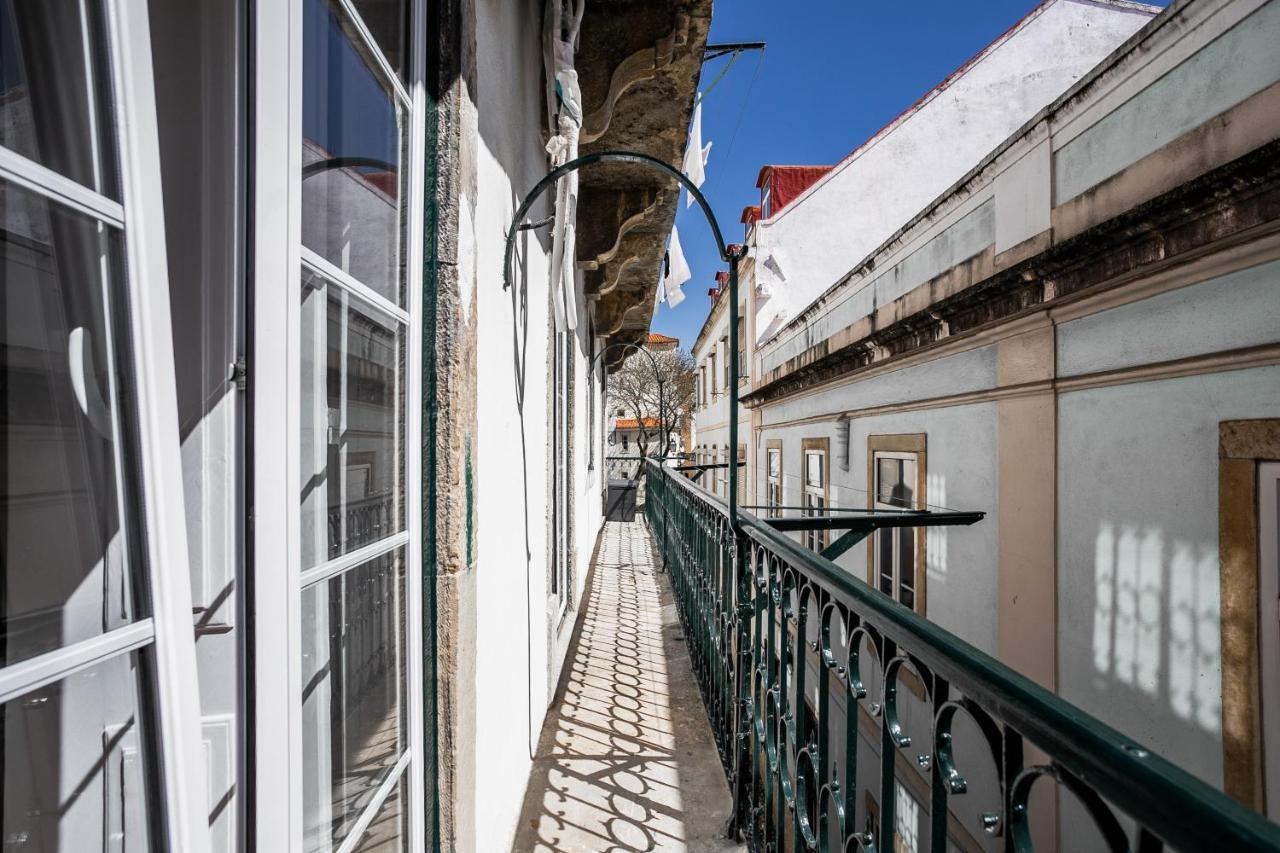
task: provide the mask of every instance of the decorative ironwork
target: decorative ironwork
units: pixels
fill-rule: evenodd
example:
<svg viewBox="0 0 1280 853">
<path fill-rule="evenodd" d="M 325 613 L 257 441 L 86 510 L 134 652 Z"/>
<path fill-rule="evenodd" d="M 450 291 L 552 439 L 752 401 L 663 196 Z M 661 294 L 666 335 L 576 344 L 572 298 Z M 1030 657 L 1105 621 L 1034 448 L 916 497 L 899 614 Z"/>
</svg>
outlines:
<svg viewBox="0 0 1280 853">
<path fill-rule="evenodd" d="M 646 461 L 648 523 L 662 548 L 693 665 L 734 797 L 731 832 L 755 850 L 888 851 L 902 848 L 945 852 L 959 816 L 971 820 L 985 840 L 965 839 L 963 845 L 1021 851 L 1033 849 L 1033 836 L 1058 824 L 1064 842 L 1090 831 L 1100 849 L 1158 851 L 1168 845 L 1183 850 L 1280 850 L 1280 828 L 1112 728 L 875 590 L 749 512 L 735 509 L 676 473 Z M 915 839 L 902 838 L 900 785 L 912 772 L 923 791 Z M 1052 784 L 1071 795 L 1046 806 L 1039 791 Z M 858 801 L 865 790 L 878 800 L 875 816 L 870 800 Z"/>
</svg>

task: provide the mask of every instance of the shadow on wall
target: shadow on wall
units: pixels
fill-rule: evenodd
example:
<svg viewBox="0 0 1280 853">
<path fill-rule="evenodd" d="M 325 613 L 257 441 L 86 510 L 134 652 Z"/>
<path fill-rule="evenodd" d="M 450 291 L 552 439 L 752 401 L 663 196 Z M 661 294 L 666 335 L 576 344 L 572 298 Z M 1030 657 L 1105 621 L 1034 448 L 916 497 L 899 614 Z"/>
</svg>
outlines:
<svg viewBox="0 0 1280 853">
<path fill-rule="evenodd" d="M 1101 522 L 1095 540 L 1092 651 L 1093 682 L 1097 691 L 1124 692 L 1115 698 L 1149 711 L 1154 719 L 1167 719 L 1169 710 L 1185 727 L 1184 735 L 1217 743 L 1221 727 L 1220 662 L 1219 561 L 1217 546 L 1179 539 L 1156 527 L 1124 523 Z"/>
</svg>

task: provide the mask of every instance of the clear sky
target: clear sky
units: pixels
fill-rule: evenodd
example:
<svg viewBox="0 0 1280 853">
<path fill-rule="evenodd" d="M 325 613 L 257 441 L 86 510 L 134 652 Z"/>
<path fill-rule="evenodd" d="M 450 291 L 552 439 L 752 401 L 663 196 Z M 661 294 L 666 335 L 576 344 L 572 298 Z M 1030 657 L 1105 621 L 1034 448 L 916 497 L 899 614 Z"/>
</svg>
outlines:
<svg viewBox="0 0 1280 853">
<path fill-rule="evenodd" d="M 703 101 L 703 142 L 712 141 L 703 190 L 720 222 L 726 242 L 742 242 L 744 232 L 738 218 L 744 206 L 758 203 L 757 173 L 763 164 L 833 165 L 1036 6 L 1037 0 L 931 0 L 909 3 L 856 0 L 716 0 L 709 42 L 766 41 L 765 53 L 745 53 Z M 686 208 L 682 197 L 676 223 L 694 278 L 683 287 L 687 298 L 676 310 L 662 304 L 651 328 L 679 338 L 683 348 L 691 348 L 711 305 L 706 291 L 714 285 L 714 273 L 723 268 L 708 227 L 698 208 Z M 704 64 L 701 85 L 705 89 L 729 60 L 727 56 Z"/>
</svg>

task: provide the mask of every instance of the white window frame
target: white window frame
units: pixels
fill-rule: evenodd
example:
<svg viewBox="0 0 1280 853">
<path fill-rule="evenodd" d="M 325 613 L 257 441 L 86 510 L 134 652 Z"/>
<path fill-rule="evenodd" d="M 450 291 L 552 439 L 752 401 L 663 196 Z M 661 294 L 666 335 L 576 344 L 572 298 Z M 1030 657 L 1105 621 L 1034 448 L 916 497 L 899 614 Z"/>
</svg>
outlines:
<svg viewBox="0 0 1280 853">
<path fill-rule="evenodd" d="M 806 516 L 813 515 L 825 516 L 829 511 L 829 497 L 830 468 L 829 448 L 825 446 L 805 445 L 802 451 L 802 465 L 800 473 L 802 492 L 802 511 Z M 828 545 L 828 532 L 824 530 L 804 530 L 801 538 L 806 547 L 820 553 Z M 809 463 L 812 456 L 821 457 L 822 475 L 820 484 L 812 484 L 809 479 Z"/>
<path fill-rule="evenodd" d="M 872 494 L 873 508 L 877 510 L 901 510 L 909 508 L 880 500 L 880 477 L 879 460 L 884 459 L 894 459 L 912 462 L 915 467 L 916 481 L 912 483 L 913 494 L 918 493 L 918 483 L 921 471 L 920 453 L 913 451 L 899 451 L 877 450 L 872 452 Z M 903 578 L 905 569 L 902 564 L 900 528 L 883 528 L 892 543 L 892 598 L 902 604 Z M 921 544 L 918 529 L 908 528 L 915 543 L 912 563 L 909 568 L 910 580 L 905 586 L 911 591 L 913 609 L 919 610 L 922 603 L 919 587 L 917 565 L 920 559 Z M 880 551 L 882 538 L 878 530 L 871 538 L 873 559 L 872 570 L 876 589 L 881 589 L 882 575 L 880 567 Z"/>
<path fill-rule="evenodd" d="M 426 0 L 410 0 L 408 84 L 393 71 L 349 0 L 338 0 L 342 11 L 354 25 L 353 38 L 373 56 L 407 119 L 404 160 L 405 305 L 401 307 L 376 294 L 302 246 L 301 227 L 303 0 L 253 4 L 253 139 L 253 255 L 247 260 L 253 277 L 250 365 L 253 413 L 251 442 L 253 522 L 251 538 L 255 648 L 252 670 L 256 849 L 300 850 L 304 840 L 301 626 L 302 588 L 342 571 L 344 567 L 403 547 L 405 567 L 406 629 L 407 748 L 366 806 L 338 850 L 345 853 L 354 847 L 398 782 L 403 781 L 401 803 L 409 811 L 408 849 L 425 849 L 424 775 L 423 640 L 421 537 L 421 400 L 422 282 L 426 108 Z M 300 508 L 296 490 L 301 468 L 301 278 L 304 262 L 341 288 L 358 295 L 405 323 L 406 347 L 404 462 L 405 530 L 343 557 L 301 572 Z"/>
<path fill-rule="evenodd" d="M 0 178 L 43 197 L 53 204 L 93 218 L 122 234 L 124 281 L 104 296 L 104 307 L 111 313 L 113 291 L 125 293 L 127 305 L 113 308 L 129 330 L 131 348 L 126 359 L 113 354 L 115 371 L 132 373 L 133 408 L 128 414 L 113 407 L 113 423 L 118 432 L 125 417 L 136 430 L 140 482 L 137 526 L 146 532 L 141 549 L 152 616 L 0 669 L 0 702 L 8 702 L 106 661 L 143 649 L 149 651 L 149 681 L 154 693 L 154 707 L 139 707 L 156 722 L 144 735 L 160 777 L 145 808 L 163 823 L 162 838 L 151 838 L 154 846 L 205 853 L 209 850 L 208 810 L 191 599 L 165 239 L 159 151 L 147 4 L 144 0 L 102 0 L 105 36 L 95 48 L 104 51 L 112 99 L 109 106 L 117 146 L 121 201 L 115 201 L 9 149 L 0 148 Z M 117 479 L 129 476 L 117 457 Z M 131 507 L 121 506 L 122 519 Z M 148 691 L 137 692 L 144 702 Z"/>
<path fill-rule="evenodd" d="M 783 475 L 783 452 L 782 445 L 766 446 L 766 505 L 768 517 L 782 517 L 784 502 Z M 774 464 L 776 460 L 776 475 Z"/>
</svg>

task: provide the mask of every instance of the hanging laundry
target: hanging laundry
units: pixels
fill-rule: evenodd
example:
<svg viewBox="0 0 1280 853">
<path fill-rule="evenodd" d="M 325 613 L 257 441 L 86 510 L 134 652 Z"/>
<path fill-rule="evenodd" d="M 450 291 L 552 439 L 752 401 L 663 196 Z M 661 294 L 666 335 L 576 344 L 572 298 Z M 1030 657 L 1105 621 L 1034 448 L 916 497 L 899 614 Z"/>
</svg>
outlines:
<svg viewBox="0 0 1280 853">
<path fill-rule="evenodd" d="M 667 261 L 665 273 L 663 280 L 663 286 L 668 304 L 671 308 L 675 308 L 684 298 L 681 288 L 683 284 L 691 279 L 692 275 L 679 240 L 677 229 L 673 226 L 667 254 Z"/>
<path fill-rule="evenodd" d="M 701 120 L 701 104 L 695 107 L 690 133 L 682 166 L 682 170 L 696 187 L 701 187 L 705 180 L 705 167 L 711 147 L 710 141 L 704 146 L 702 141 Z M 686 194 L 686 207 L 692 206 L 693 201 L 692 194 Z"/>
</svg>

